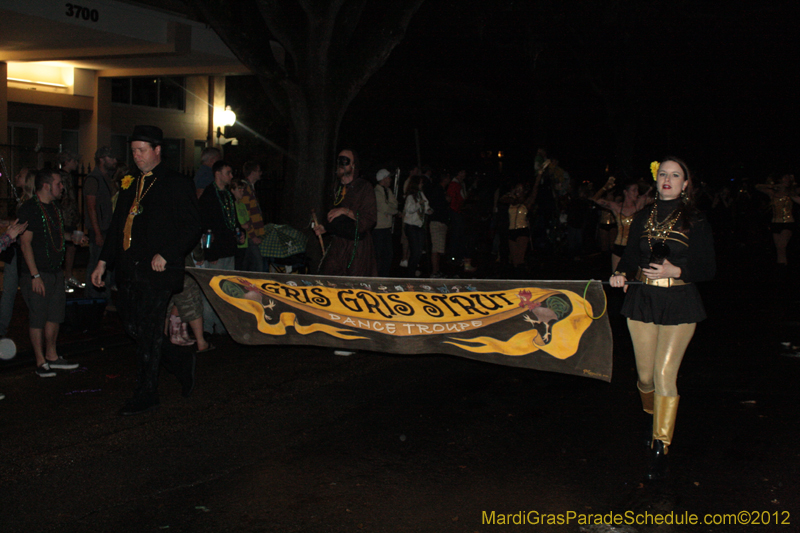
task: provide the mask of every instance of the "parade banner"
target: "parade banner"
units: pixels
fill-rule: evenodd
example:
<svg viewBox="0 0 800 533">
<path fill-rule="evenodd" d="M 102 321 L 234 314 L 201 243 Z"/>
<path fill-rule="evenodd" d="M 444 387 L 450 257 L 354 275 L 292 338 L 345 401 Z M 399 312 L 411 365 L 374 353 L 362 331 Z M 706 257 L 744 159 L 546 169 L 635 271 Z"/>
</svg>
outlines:
<svg viewBox="0 0 800 533">
<path fill-rule="evenodd" d="M 605 295 L 600 282 L 549 281 L 448 280 L 440 279 L 363 278 L 244 272 L 189 268 L 234 340 L 244 344 L 296 344 L 322 346 L 348 350 L 366 350 L 402 354 L 448 354 L 498 364 L 572 374 L 610 381 L 612 370 L 612 336 L 605 310 Z"/>
</svg>

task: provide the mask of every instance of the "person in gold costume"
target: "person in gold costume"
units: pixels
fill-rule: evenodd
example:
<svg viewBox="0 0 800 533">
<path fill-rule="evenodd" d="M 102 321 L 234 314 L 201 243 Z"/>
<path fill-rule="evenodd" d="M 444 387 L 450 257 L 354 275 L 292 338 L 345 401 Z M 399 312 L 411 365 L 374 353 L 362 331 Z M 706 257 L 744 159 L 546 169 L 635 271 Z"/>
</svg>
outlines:
<svg viewBox="0 0 800 533">
<path fill-rule="evenodd" d="M 635 182 L 625 182 L 623 189 L 623 202 L 611 201 L 603 198 L 608 190 L 612 189 L 615 184 L 615 178 L 611 175 L 606 183 L 591 199 L 599 205 L 611 211 L 616 219 L 617 233 L 612 249 L 612 271 L 616 270 L 619 262 L 623 254 L 628 241 L 630 227 L 636 213 L 640 211 L 643 207 L 652 201 L 649 195 L 651 188 L 641 195 L 639 191 L 639 184 Z"/>
<path fill-rule="evenodd" d="M 695 283 L 713 279 L 716 269 L 713 235 L 707 219 L 695 209 L 692 200 L 692 177 L 685 163 L 670 156 L 655 166 L 657 199 L 653 205 L 642 210 L 635 218 L 631 226 L 628 244 L 616 271 L 609 280 L 611 286 L 624 289 L 626 293 L 621 313 L 626 317 L 633 344 L 638 377 L 637 387 L 640 393 L 643 410 L 650 415 L 648 422 L 652 428 L 650 463 L 647 479 L 662 480 L 666 475 L 668 448 L 672 442 L 678 406 L 677 375 L 687 347 L 698 323 L 707 317 Z M 629 278 L 641 281 L 641 285 L 628 285 Z"/>
<path fill-rule="evenodd" d="M 528 213 L 536 200 L 543 173 L 549 163 L 547 159 L 538 172 L 533 186 L 529 191 L 524 182 L 517 183 L 510 192 L 499 198 L 497 203 L 508 204 L 509 224 L 508 238 L 509 252 L 509 261 L 516 275 L 523 275 L 525 257 L 530 240 Z"/>
<path fill-rule="evenodd" d="M 597 240 L 599 248 L 603 254 L 610 254 L 612 251 L 612 244 L 616 239 L 617 230 L 616 217 L 613 212 L 605 208 L 600 209 L 597 231 Z M 613 202 L 615 199 L 613 190 L 607 190 L 602 199 Z"/>
<path fill-rule="evenodd" d="M 787 254 L 787 247 L 792 235 L 795 221 L 792 214 L 793 202 L 800 203 L 800 197 L 796 188 L 794 176 L 790 174 L 784 174 L 778 184 L 756 184 L 756 189 L 770 197 L 773 214 L 771 224 L 771 229 L 776 249 L 778 266 L 784 266 L 788 265 Z"/>
</svg>

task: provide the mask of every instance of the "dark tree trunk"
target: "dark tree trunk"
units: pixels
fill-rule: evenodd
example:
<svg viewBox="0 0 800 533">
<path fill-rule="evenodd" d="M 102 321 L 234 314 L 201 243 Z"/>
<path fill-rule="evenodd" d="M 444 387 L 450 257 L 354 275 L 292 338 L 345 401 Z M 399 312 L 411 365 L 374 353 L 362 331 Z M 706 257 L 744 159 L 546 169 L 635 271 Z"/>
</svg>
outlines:
<svg viewBox="0 0 800 533">
<path fill-rule="evenodd" d="M 300 228 L 307 225 L 312 208 L 323 214 L 327 178 L 332 172 L 339 126 L 349 104 L 373 73 L 383 65 L 392 49 L 402 40 L 406 27 L 423 0 L 336 0 L 320 1 L 300 0 L 189 0 L 240 60 L 259 77 L 267 95 L 289 122 L 289 162 L 282 210 L 284 221 Z"/>
</svg>

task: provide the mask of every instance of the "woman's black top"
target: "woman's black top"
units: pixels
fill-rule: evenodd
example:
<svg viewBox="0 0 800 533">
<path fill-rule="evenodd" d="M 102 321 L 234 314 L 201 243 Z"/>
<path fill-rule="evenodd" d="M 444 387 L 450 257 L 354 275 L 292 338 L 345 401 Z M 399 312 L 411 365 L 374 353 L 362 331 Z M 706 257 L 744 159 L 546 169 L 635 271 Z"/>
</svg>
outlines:
<svg viewBox="0 0 800 533">
<path fill-rule="evenodd" d="M 685 215 L 681 216 L 664 241 L 669 249 L 668 261 L 681 269 L 680 279 L 688 284 L 669 287 L 660 287 L 648 285 L 629 285 L 621 313 L 632 320 L 663 325 L 674 325 L 699 322 L 707 317 L 695 283 L 710 280 L 715 276 L 716 266 L 712 230 L 704 215 L 696 215 L 686 229 L 681 226 Z M 670 201 L 658 201 L 642 210 L 636 217 L 631 226 L 628 243 L 618 267 L 618 272 L 624 272 L 630 280 L 635 277 L 639 268 L 648 268 L 652 247 L 659 239 L 654 239 L 648 223 L 652 212 L 656 208 L 656 220 L 661 223 L 683 204 L 681 198 Z"/>
</svg>

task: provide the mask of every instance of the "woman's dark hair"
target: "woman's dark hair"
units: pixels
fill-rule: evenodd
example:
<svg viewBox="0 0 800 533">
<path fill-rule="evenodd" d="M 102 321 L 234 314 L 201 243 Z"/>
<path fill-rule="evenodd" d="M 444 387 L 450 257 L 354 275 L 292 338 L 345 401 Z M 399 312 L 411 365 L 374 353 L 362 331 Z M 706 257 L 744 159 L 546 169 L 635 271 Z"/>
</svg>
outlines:
<svg viewBox="0 0 800 533">
<path fill-rule="evenodd" d="M 408 186 L 406 190 L 406 196 L 411 195 L 416 195 L 422 188 L 422 180 L 420 175 L 415 175 L 408 178 Z"/>
<path fill-rule="evenodd" d="M 637 192 L 641 195 L 641 188 L 638 180 L 630 178 L 625 178 L 620 185 L 620 192 L 622 193 L 632 186 L 637 186 Z"/>
<path fill-rule="evenodd" d="M 699 213 L 694 202 L 694 191 L 692 175 L 688 167 L 684 161 L 674 156 L 669 156 L 662 159 L 659 166 L 666 162 L 670 161 L 679 165 L 684 175 L 687 185 L 682 196 L 683 200 L 683 205 L 678 209 L 681 209 L 681 224 L 680 228 L 684 231 L 688 230 L 696 219 Z"/>
</svg>

